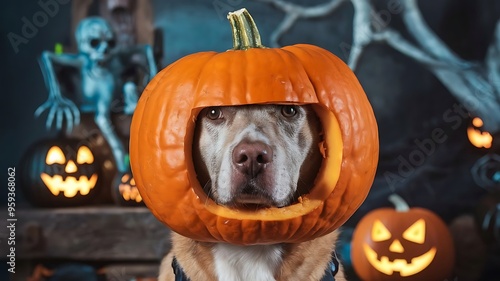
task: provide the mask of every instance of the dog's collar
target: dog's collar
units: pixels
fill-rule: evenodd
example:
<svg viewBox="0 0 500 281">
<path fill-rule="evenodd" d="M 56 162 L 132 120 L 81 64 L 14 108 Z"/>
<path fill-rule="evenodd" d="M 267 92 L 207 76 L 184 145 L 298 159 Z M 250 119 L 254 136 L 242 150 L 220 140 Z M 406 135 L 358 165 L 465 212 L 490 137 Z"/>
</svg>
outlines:
<svg viewBox="0 0 500 281">
<path fill-rule="evenodd" d="M 335 281 L 335 276 L 339 270 L 339 262 L 335 251 L 333 251 L 331 255 L 331 259 L 323 277 L 321 280 L 322 281 Z"/>
<path fill-rule="evenodd" d="M 175 277 L 175 281 L 191 281 L 187 277 L 178 263 L 174 255 L 172 262 L 172 266 Z"/>
<path fill-rule="evenodd" d="M 335 276 L 337 273 L 339 269 L 339 262 L 335 251 L 333 251 L 331 257 L 331 259 L 323 277 L 320 281 L 335 281 Z M 175 281 L 190 281 L 189 279 L 185 274 L 174 256 L 172 262 L 172 266 L 175 277 Z"/>
</svg>

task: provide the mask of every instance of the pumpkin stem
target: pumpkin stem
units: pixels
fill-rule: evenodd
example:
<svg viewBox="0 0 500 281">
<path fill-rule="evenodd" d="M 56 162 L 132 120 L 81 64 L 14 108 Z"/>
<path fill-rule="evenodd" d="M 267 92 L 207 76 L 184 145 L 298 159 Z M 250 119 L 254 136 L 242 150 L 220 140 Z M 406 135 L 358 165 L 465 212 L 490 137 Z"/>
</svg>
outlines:
<svg viewBox="0 0 500 281">
<path fill-rule="evenodd" d="M 409 211 L 410 208 L 409 207 L 405 200 L 403 198 L 396 194 L 393 194 L 389 196 L 388 200 L 392 203 L 394 204 L 396 211 L 401 212 L 405 212 Z"/>
<path fill-rule="evenodd" d="M 260 35 L 256 25 L 253 19 L 249 13 L 245 8 L 243 8 L 234 12 L 229 12 L 227 17 L 230 23 L 232 29 L 233 41 L 233 50 L 246 50 L 252 48 L 266 48 L 262 45 Z"/>
</svg>

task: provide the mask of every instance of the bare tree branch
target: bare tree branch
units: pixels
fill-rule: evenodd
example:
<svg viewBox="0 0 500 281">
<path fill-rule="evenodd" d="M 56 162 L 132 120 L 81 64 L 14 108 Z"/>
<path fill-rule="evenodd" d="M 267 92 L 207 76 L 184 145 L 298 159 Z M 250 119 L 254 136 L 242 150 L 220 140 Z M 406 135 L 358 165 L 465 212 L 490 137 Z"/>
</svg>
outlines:
<svg viewBox="0 0 500 281">
<path fill-rule="evenodd" d="M 429 27 L 424 20 L 418 7 L 417 0 L 405 0 L 400 2 L 404 8 L 402 16 L 406 28 L 418 45 L 413 44 L 407 40 L 398 32 L 386 26 L 381 26 L 370 0 L 350 0 L 354 7 L 355 12 L 353 20 L 353 40 L 349 56 L 348 64 L 354 71 L 366 46 L 374 42 L 384 42 L 396 50 L 422 64 L 427 67 L 460 102 L 472 113 L 482 118 L 486 129 L 493 133 L 500 131 L 500 114 L 492 114 L 500 112 L 500 20 L 498 21 L 493 40 L 488 50 L 484 65 L 462 59 L 451 50 Z M 340 6 L 345 0 L 332 0 L 326 3 L 312 7 L 304 7 L 281 0 L 256 0 L 262 2 L 272 4 L 285 13 L 285 18 L 271 36 L 272 47 L 279 47 L 279 40 L 295 23 L 299 18 L 312 18 L 328 15 Z"/>
<path fill-rule="evenodd" d="M 326 16 L 338 8 L 345 0 L 331 0 L 325 4 L 321 4 L 316 6 L 306 7 L 301 6 L 281 0 L 257 0 L 255 1 L 271 4 L 286 13 L 284 20 L 282 22 L 271 35 L 270 46 L 273 47 L 279 47 L 279 41 L 283 34 L 287 32 L 295 23 L 298 19 L 305 18 L 313 18 Z"/>
<path fill-rule="evenodd" d="M 374 39 L 374 33 L 371 27 L 371 17 L 372 7 L 368 1 L 362 0 L 351 0 L 354 7 L 355 11 L 353 19 L 353 40 L 351 52 L 348 61 L 348 65 L 353 69 L 355 69 L 365 47 L 371 43 Z"/>
<path fill-rule="evenodd" d="M 429 27 L 424 20 L 418 7 L 416 0 L 406 0 L 401 2 L 404 8 L 403 11 L 403 20 L 410 34 L 418 43 L 422 48 L 426 50 L 432 55 L 451 64 L 462 65 L 467 66 L 467 62 L 461 59 L 449 49 L 446 45 Z"/>
<path fill-rule="evenodd" d="M 496 28 L 494 33 L 494 37 L 490 46 L 489 46 L 486 58 L 486 64 L 488 76 L 490 84 L 494 87 L 497 93 L 500 93 L 500 19 L 497 23 Z"/>
<path fill-rule="evenodd" d="M 430 56 L 426 53 L 412 44 L 403 37 L 397 32 L 391 29 L 388 29 L 384 31 L 377 33 L 373 35 L 373 41 L 384 42 L 396 50 L 409 57 L 429 67 L 443 68 L 448 67 L 448 63 L 443 62 L 436 59 Z"/>
</svg>

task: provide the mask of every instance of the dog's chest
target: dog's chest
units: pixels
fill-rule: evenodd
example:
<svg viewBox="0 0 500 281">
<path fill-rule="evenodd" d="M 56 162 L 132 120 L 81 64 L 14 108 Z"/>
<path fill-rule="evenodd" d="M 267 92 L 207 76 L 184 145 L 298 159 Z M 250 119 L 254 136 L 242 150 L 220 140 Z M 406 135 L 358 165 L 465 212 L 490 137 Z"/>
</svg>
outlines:
<svg viewBox="0 0 500 281">
<path fill-rule="evenodd" d="M 214 257 L 216 273 L 218 277 L 219 281 L 242 281 L 246 280 L 263 281 L 274 281 L 274 275 L 277 269 L 280 265 L 282 261 L 282 247 L 278 245 L 238 246 L 226 244 L 217 244 L 212 250 Z"/>
</svg>

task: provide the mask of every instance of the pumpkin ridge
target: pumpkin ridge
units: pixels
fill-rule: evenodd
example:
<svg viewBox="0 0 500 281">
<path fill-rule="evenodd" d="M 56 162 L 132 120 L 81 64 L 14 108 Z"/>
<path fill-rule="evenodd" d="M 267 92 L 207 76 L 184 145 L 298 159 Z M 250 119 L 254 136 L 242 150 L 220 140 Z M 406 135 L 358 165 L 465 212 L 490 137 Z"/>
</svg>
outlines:
<svg viewBox="0 0 500 281">
<path fill-rule="evenodd" d="M 344 203 L 341 197 L 339 205 L 342 207 L 337 207 L 335 212 L 332 214 L 323 216 L 325 221 L 336 221 L 336 223 L 326 230 L 323 230 L 325 235 L 326 234 L 336 229 L 346 221 L 350 218 L 351 215 L 346 217 L 346 214 L 349 212 L 348 207 L 344 207 Z M 322 208 L 324 208 L 323 212 L 328 212 L 328 214 L 329 206 L 325 206 Z M 335 191 L 334 189 L 331 196 L 335 196 Z M 328 204 L 329 203 L 325 202 L 324 205 Z"/>
<path fill-rule="evenodd" d="M 356 202 L 349 201 L 348 205 L 346 198 L 351 198 L 352 196 L 348 190 L 351 185 L 350 180 L 350 174 L 345 172 L 350 169 L 343 164 L 341 169 L 341 176 L 338 181 L 337 185 L 330 196 L 333 198 L 340 194 L 339 198 L 335 199 L 335 201 L 340 203 L 334 204 L 342 206 L 340 209 L 338 207 L 335 217 L 342 218 L 347 213 L 353 209 L 357 209 L 364 199 L 359 202 Z M 298 45 L 288 46 L 289 49 L 294 48 L 294 51 L 298 50 L 299 51 L 305 53 L 310 57 L 320 57 L 325 60 L 329 60 L 333 58 L 333 56 L 325 53 L 311 45 L 302 44 Z M 348 162 L 352 153 L 354 147 L 344 144 L 343 152 L 344 156 L 344 163 L 350 166 Z M 342 125 L 347 123 L 345 122 L 341 122 L 341 130 L 344 132 L 343 136 L 348 136 L 353 134 L 345 133 L 346 129 L 351 130 L 351 126 L 346 127 Z M 331 62 L 329 65 L 335 68 L 335 73 L 343 73 L 337 66 L 336 63 Z M 353 117 L 349 116 L 351 120 L 347 124 L 351 124 Z M 311 73 L 308 71 L 308 77 L 312 77 Z M 316 79 L 325 80 L 317 76 L 316 76 Z M 316 87 L 316 93 L 321 92 Z M 333 202 L 326 202 L 326 204 L 333 204 Z M 319 84 L 313 81 L 313 85 Z M 310 68 L 305 67 L 307 72 Z M 302 61 L 306 59 L 299 57 Z M 343 138 L 344 143 L 347 141 Z M 352 203 L 356 203 L 355 207 Z M 329 208 L 325 205 L 325 209 Z M 338 214 L 342 211 L 341 215 Z"/>
<path fill-rule="evenodd" d="M 311 80 L 307 71 L 301 61 L 294 53 L 289 51 L 285 49 L 276 49 L 280 51 L 275 52 L 280 56 L 280 57 L 283 61 L 287 61 L 292 60 L 300 69 L 302 73 L 300 76 L 306 78 L 305 81 L 300 81 L 305 83 L 306 81 L 310 84 L 301 88 L 306 88 L 310 87 L 314 90 L 314 94 L 316 92 L 316 88 L 314 84 Z M 308 96 L 312 96 L 311 92 L 307 92 Z M 298 88 L 292 85 L 292 88 L 294 89 Z M 285 54 L 287 57 L 287 59 L 284 58 Z"/>
<path fill-rule="evenodd" d="M 153 78 L 144 90 L 144 91 L 140 98 L 134 111 L 133 118 L 131 123 L 131 127 L 138 123 L 138 130 L 142 132 L 141 127 L 142 121 L 144 117 L 144 110 L 148 102 L 151 97 L 153 92 L 157 89 L 159 82 L 164 78 L 168 71 L 174 64 L 164 69 Z M 143 161 L 140 153 L 135 150 L 133 146 L 130 146 L 129 151 L 130 156 L 131 160 L 137 156 L 139 162 Z M 134 165 L 131 165 L 132 174 L 137 182 L 142 184 L 142 173 L 137 171 L 134 175 Z M 140 134 L 130 134 L 130 142 L 140 142 L 139 137 L 140 139 Z M 141 197 L 146 199 L 144 201 L 147 206 L 150 201 L 149 193 L 145 192 L 142 192 Z M 156 210 L 150 208 L 155 216 L 159 215 Z M 139 166 L 138 169 L 144 168 Z M 145 157 L 147 155 L 141 155 Z"/>
<path fill-rule="evenodd" d="M 207 233 L 214 236 L 214 237 L 217 236 L 213 234 L 216 234 L 209 230 L 208 224 L 209 225 L 211 224 L 197 223 L 198 227 L 201 227 L 204 231 L 204 233 Z M 197 231 L 197 234 L 202 237 L 206 235 L 204 234 L 199 233 L 202 231 Z M 199 221 L 199 210 L 194 210 L 198 215 L 198 223 Z M 179 215 L 183 215 L 185 214 L 181 214 Z"/>
<path fill-rule="evenodd" d="M 359 171 L 356 167 L 360 166 L 366 168 L 377 164 L 378 158 L 378 131 L 375 117 L 367 96 L 363 95 L 353 95 L 344 92 L 343 95 L 347 97 L 346 104 L 340 112 L 344 112 L 348 109 L 349 122 L 340 122 L 343 124 L 355 124 L 358 126 L 349 126 L 351 138 L 355 138 L 353 142 L 344 146 L 344 152 L 346 155 L 346 163 L 349 167 L 350 173 L 343 173 L 343 175 L 349 175 L 346 185 L 346 190 L 351 184 L 351 180 L 360 181 L 352 178 L 353 176 L 357 178 L 366 178 L 366 170 Z M 335 63 L 341 59 L 330 55 L 326 57 L 337 70 L 337 72 L 345 75 L 341 81 L 346 81 L 350 83 L 349 87 L 341 87 L 343 89 L 355 87 L 359 91 L 363 91 L 362 86 L 352 72 L 351 73 L 342 71 L 338 68 L 343 66 Z M 352 120 L 359 120 L 359 122 L 366 122 L 374 130 L 363 130 Z M 360 155 L 360 151 L 366 150 L 366 142 L 362 142 L 367 138 L 374 141 L 369 150 Z M 347 208 L 356 210 L 365 199 L 356 202 L 356 207 L 351 206 L 353 202 Z M 373 182 L 376 173 L 372 173 L 372 176 L 364 181 L 369 182 Z M 368 119 L 364 119 L 360 116 L 365 116 L 367 113 L 374 118 Z M 348 192 L 342 194 L 342 198 L 348 196 Z M 365 162 L 371 159 L 369 166 Z M 348 79 L 351 75 L 356 79 Z M 356 140 L 358 134 L 362 136 Z M 349 137 L 349 132 L 345 134 Z M 353 106 L 354 103 L 359 106 Z"/>
<path fill-rule="evenodd" d="M 324 209 L 324 204 L 322 201 L 316 208 L 312 210 L 308 213 L 300 217 L 301 219 L 301 223 L 298 227 L 296 232 L 294 233 L 293 238 L 290 242 L 292 243 L 295 241 L 301 241 L 308 240 L 307 237 L 312 237 L 311 232 L 315 225 L 315 224 L 312 223 L 307 219 L 311 216 L 319 216 L 318 212 L 322 212 L 323 207 Z M 300 235 L 295 234 L 300 231 Z"/>
<path fill-rule="evenodd" d="M 164 104 L 161 100 L 170 99 L 165 92 L 160 89 L 165 83 L 165 80 L 171 80 L 167 76 L 171 70 L 178 67 L 186 61 L 199 60 L 198 56 L 192 55 L 178 60 L 161 71 L 153 80 L 150 89 L 150 83 L 146 88 L 146 95 L 143 99 L 141 95 L 140 101 L 144 99 L 144 102 L 139 102 L 135 112 L 133 120 L 139 117 L 135 117 L 136 113 L 140 113 L 140 119 L 138 120 L 139 124 L 146 124 L 159 117 L 161 121 L 168 121 L 164 118 L 165 110 L 160 111 L 161 116 L 155 115 L 155 113 L 146 111 L 144 110 L 148 104 Z M 137 134 L 137 138 L 131 133 L 132 140 L 137 139 L 138 143 L 150 145 L 150 138 L 147 136 L 153 135 L 140 125 L 138 125 L 139 134 Z M 135 153 L 131 153 L 131 160 L 137 156 L 140 162 L 147 161 L 142 159 L 148 157 L 148 153 L 141 153 L 137 152 Z M 140 195 L 143 197 L 147 197 L 144 201 L 148 207 L 152 199 L 147 192 L 143 192 L 146 196 Z M 141 176 L 143 172 L 137 173 L 140 177 L 136 177 L 142 184 L 143 180 Z M 140 165 L 139 170 L 149 169 L 146 165 Z M 159 213 L 153 208 L 151 208 L 156 217 Z M 167 84 L 167 87 L 172 86 L 171 84 Z M 146 132 L 142 131 L 146 130 Z"/>
<path fill-rule="evenodd" d="M 210 62 L 219 57 L 219 56 L 224 53 L 216 53 L 207 60 L 203 62 L 203 65 L 198 72 L 198 76 L 197 74 L 198 79 L 196 81 L 196 85 L 193 87 L 194 93 L 198 93 L 202 92 L 200 88 L 201 87 L 200 84 L 202 80 L 202 79 L 199 78 L 202 77 L 210 76 L 205 73 L 212 73 L 212 70 L 208 69 L 207 71 L 208 65 L 210 65 Z M 214 106 L 218 106 L 216 105 L 214 104 Z"/>
</svg>

